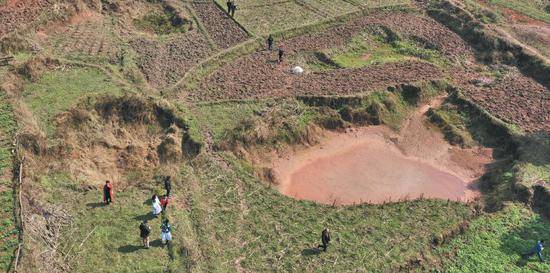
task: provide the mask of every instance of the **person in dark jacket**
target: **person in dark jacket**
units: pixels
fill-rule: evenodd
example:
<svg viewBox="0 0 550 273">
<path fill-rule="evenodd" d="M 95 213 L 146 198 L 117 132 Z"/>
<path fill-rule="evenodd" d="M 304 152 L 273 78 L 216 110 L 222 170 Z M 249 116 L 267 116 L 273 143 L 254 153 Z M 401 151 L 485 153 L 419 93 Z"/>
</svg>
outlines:
<svg viewBox="0 0 550 273">
<path fill-rule="evenodd" d="M 273 47 L 273 45 L 274 39 L 272 35 L 270 34 L 268 38 L 267 39 L 268 50 L 271 51 Z"/>
<path fill-rule="evenodd" d="M 139 229 L 140 227 L 140 236 L 142 239 L 143 244 L 145 248 L 149 248 L 149 238 L 151 231 L 151 229 L 149 225 L 147 220 L 145 220 L 140 224 Z"/>
<path fill-rule="evenodd" d="M 107 180 L 103 188 L 103 200 L 104 204 L 108 205 L 109 204 L 113 201 L 113 187 L 110 181 L 108 180 Z"/>
<path fill-rule="evenodd" d="M 283 62 L 284 52 L 285 54 L 284 48 L 281 46 L 279 46 L 278 51 L 278 62 L 281 63 Z"/>
<path fill-rule="evenodd" d="M 329 230 L 328 228 L 325 228 L 322 232 L 321 236 L 321 240 L 322 244 L 317 247 L 319 248 L 323 248 L 323 251 L 326 251 L 328 247 L 329 243 L 331 239 L 330 235 Z"/>
<path fill-rule="evenodd" d="M 530 251 L 522 255 L 524 258 L 528 258 L 534 255 L 535 254 L 537 254 L 538 257 L 541 262 L 544 262 L 544 259 L 542 255 L 542 250 L 544 249 L 543 244 L 544 244 L 544 240 L 539 240 L 534 247 L 531 248 Z"/>
<path fill-rule="evenodd" d="M 230 15 L 232 7 L 232 2 L 233 1 L 229 0 L 226 2 L 227 8 L 227 14 Z"/>
<path fill-rule="evenodd" d="M 236 9 L 237 9 L 237 5 L 233 2 L 232 1 L 231 8 L 231 17 L 234 17 Z"/>
<path fill-rule="evenodd" d="M 172 228 L 170 224 L 168 219 L 165 219 L 162 224 L 161 227 L 161 240 L 163 245 L 167 245 L 171 242 L 172 238 L 172 236 L 171 232 Z"/>
<path fill-rule="evenodd" d="M 164 187 L 166 191 L 166 196 L 168 196 L 169 197 L 171 193 L 171 178 L 170 176 L 166 176 L 164 180 Z"/>
</svg>

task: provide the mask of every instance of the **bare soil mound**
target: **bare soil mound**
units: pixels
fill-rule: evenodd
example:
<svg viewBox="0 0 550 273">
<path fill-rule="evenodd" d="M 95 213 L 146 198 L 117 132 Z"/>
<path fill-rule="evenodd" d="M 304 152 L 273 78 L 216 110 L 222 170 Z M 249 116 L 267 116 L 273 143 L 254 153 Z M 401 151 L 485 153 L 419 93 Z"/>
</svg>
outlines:
<svg viewBox="0 0 550 273">
<path fill-rule="evenodd" d="M 115 180 L 122 189 L 127 185 L 136 186 L 152 177 L 156 168 L 179 162 L 198 153 L 201 146 L 188 135 L 188 128 L 184 120 L 178 117 L 171 108 L 161 105 L 149 99 L 126 96 L 118 98 L 105 97 L 92 105 L 82 105 L 58 116 L 57 146 L 45 148 L 42 144 L 28 145 L 36 142 L 29 138 L 22 140 L 23 145 L 32 151 L 39 159 L 38 165 L 45 164 L 45 168 L 52 170 L 59 169 L 80 181 L 85 185 L 99 185 L 106 180 Z"/>
<path fill-rule="evenodd" d="M 248 34 L 232 19 L 213 2 L 193 2 L 192 5 L 196 12 L 198 17 L 203 23 L 207 31 L 219 47 L 225 49 L 242 42 L 248 38 Z"/>
<path fill-rule="evenodd" d="M 327 204 L 379 203 L 423 197 L 467 201 L 477 196 L 474 183 L 484 172 L 484 166 L 492 161 L 491 150 L 478 147 L 471 149 L 464 149 L 450 145 L 445 141 L 441 132 L 436 128 L 426 123 L 424 114 L 429 107 L 424 107 L 407 121 L 400 132 L 396 133 L 384 126 L 371 126 L 360 129 L 354 129 L 344 133 L 329 133 L 328 137 L 317 146 L 294 152 L 287 156 L 277 159 L 273 164 L 274 176 L 282 193 L 297 199 L 305 199 Z"/>
</svg>

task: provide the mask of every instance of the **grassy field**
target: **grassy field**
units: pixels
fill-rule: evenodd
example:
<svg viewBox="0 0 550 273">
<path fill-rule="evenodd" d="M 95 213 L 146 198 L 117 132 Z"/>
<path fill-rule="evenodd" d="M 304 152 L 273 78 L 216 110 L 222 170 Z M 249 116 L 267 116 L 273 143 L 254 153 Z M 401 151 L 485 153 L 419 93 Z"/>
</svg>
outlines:
<svg viewBox="0 0 550 273">
<path fill-rule="evenodd" d="M 25 103 L 39 123 L 43 130 L 49 134 L 53 133 L 54 127 L 54 119 L 57 114 L 68 109 L 86 97 L 91 97 L 104 94 L 122 94 L 122 89 L 111 81 L 109 77 L 98 70 L 89 68 L 70 68 L 67 70 L 55 70 L 44 73 L 36 82 L 29 82 L 24 86 L 23 99 Z"/>
<path fill-rule="evenodd" d="M 222 153 L 207 157 L 201 157 L 191 165 L 182 166 L 180 177 L 174 188 L 174 197 L 167 214 L 174 227 L 174 240 L 172 248 L 162 248 L 159 239 L 160 219 L 151 219 L 149 198 L 153 192 L 161 193 L 160 186 L 153 182 L 142 188 L 115 192 L 115 202 L 109 206 L 101 206 L 101 191 L 92 191 L 83 193 L 73 192 L 74 182 L 62 175 L 55 175 L 45 179 L 43 197 L 51 204 L 64 205 L 75 220 L 74 224 L 63 232 L 64 240 L 60 247 L 74 272 L 158 272 L 168 268 L 175 272 L 234 272 L 238 266 L 252 272 L 284 272 L 302 270 L 309 272 L 346 272 L 358 269 L 368 272 L 387 272 L 406 264 L 408 260 L 416 257 L 420 251 L 426 251 L 431 248 L 431 239 L 455 227 L 470 214 L 470 208 L 462 204 L 444 201 L 422 200 L 375 206 L 368 205 L 345 207 L 334 207 L 303 201 L 296 201 L 282 195 L 256 178 L 250 165 L 236 158 L 231 153 Z M 144 219 L 149 219 L 153 230 L 151 249 L 145 249 L 140 246 L 138 225 Z M 316 248 L 320 230 L 326 226 L 332 229 L 333 243 L 327 253 L 319 253 Z"/>
<path fill-rule="evenodd" d="M 292 1 L 270 5 L 262 6 L 243 7 L 235 13 L 235 19 L 241 23 L 245 28 L 253 33 L 260 35 L 264 35 L 275 32 L 293 28 L 323 20 L 323 16 L 311 10 L 304 9 L 303 7 Z"/>
<path fill-rule="evenodd" d="M 3 204 L 0 213 L 1 218 L 0 225 L 0 271 L 7 271 L 12 261 L 15 249 L 19 242 L 17 237 L 18 233 L 14 220 L 14 195 L 10 173 L 12 165 L 12 157 L 11 153 L 12 145 L 12 138 L 17 126 L 13 116 L 12 109 L 5 96 L 4 91 L 0 89 L 0 202 Z"/>
<path fill-rule="evenodd" d="M 468 231 L 435 251 L 436 256 L 440 259 L 440 266 L 450 273 L 471 272 L 483 273 L 488 272 L 550 272 L 550 266 L 549 262 L 543 263 L 539 262 L 536 256 L 524 260 L 520 255 L 533 247 L 537 240 L 550 238 L 550 230 L 547 222 L 520 204 L 511 203 L 504 209 L 494 214 L 486 215 L 472 222 Z"/>
<path fill-rule="evenodd" d="M 418 46 L 409 41 L 396 41 L 392 43 L 386 43 L 377 37 L 364 34 L 356 37 L 344 47 L 329 50 L 325 53 L 339 66 L 349 68 L 357 68 L 369 65 L 417 59 L 421 59 L 438 64 L 443 64 L 446 60 L 435 50 L 425 49 Z"/>
</svg>

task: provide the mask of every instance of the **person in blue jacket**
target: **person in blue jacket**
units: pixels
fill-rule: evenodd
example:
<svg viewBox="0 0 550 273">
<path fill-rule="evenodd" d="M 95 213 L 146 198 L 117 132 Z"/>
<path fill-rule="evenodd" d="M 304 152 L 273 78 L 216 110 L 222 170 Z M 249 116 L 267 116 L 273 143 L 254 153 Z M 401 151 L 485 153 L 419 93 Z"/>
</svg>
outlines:
<svg viewBox="0 0 550 273">
<path fill-rule="evenodd" d="M 534 247 L 530 249 L 530 251 L 522 255 L 526 258 L 528 258 L 534 255 L 535 254 L 537 254 L 538 257 L 541 262 L 544 262 L 544 259 L 542 255 L 542 250 L 544 249 L 543 244 L 544 244 L 544 240 L 539 240 Z"/>
</svg>

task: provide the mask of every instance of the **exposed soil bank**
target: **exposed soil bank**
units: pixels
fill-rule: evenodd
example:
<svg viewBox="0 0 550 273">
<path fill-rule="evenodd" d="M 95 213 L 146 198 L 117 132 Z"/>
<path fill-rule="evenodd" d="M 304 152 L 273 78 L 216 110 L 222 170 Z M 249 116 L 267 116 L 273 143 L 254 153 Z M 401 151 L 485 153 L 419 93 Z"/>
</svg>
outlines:
<svg viewBox="0 0 550 273">
<path fill-rule="evenodd" d="M 276 160 L 273 164 L 274 175 L 282 193 L 297 199 L 311 200 L 327 204 L 380 203 L 422 197 L 469 201 L 478 195 L 474 182 L 484 173 L 486 164 L 492 161 L 492 150 L 480 147 L 465 149 L 448 144 L 439 130 L 426 122 L 425 112 L 430 108 L 425 105 L 405 122 L 400 132 L 395 132 L 385 126 L 371 126 L 359 129 L 353 129 L 343 133 L 328 133 L 326 138 L 318 145 L 291 153 Z"/>
</svg>

